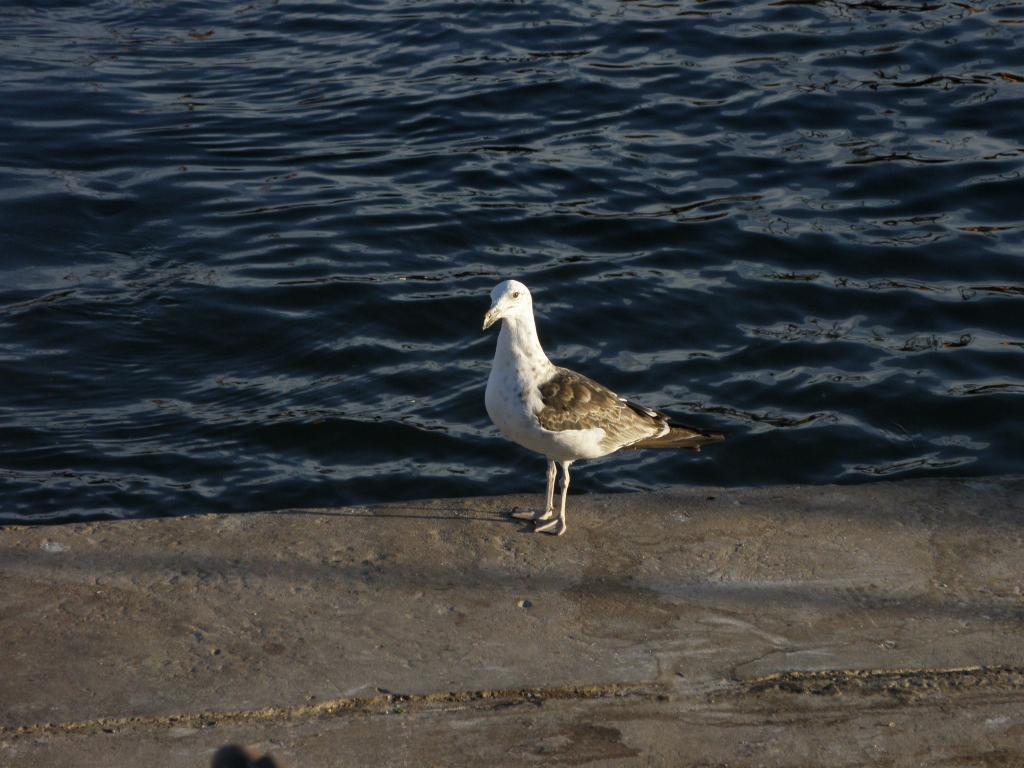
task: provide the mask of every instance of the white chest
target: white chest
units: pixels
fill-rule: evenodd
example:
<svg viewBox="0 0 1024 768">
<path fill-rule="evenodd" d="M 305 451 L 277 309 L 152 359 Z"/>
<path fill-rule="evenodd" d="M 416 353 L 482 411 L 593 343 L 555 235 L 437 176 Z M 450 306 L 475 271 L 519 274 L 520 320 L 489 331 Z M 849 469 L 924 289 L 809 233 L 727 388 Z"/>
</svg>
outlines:
<svg viewBox="0 0 1024 768">
<path fill-rule="evenodd" d="M 485 395 L 485 406 L 488 414 L 495 426 L 507 437 L 530 448 L 530 435 L 541 430 L 534 415 L 543 407 L 538 389 L 532 382 L 516 375 L 516 371 L 493 365 L 487 384 Z"/>
<path fill-rule="evenodd" d="M 540 384 L 552 375 L 554 368 L 545 356 L 538 360 L 534 357 L 521 358 L 514 354 L 503 354 L 500 337 L 498 351 L 489 376 L 485 394 L 485 407 L 492 421 L 504 436 L 524 447 L 558 461 L 570 461 L 582 458 L 593 458 L 604 455 L 609 451 L 600 444 L 606 433 L 601 429 L 570 430 L 554 433 L 541 427 L 535 415 L 544 407 L 539 390 Z"/>
</svg>

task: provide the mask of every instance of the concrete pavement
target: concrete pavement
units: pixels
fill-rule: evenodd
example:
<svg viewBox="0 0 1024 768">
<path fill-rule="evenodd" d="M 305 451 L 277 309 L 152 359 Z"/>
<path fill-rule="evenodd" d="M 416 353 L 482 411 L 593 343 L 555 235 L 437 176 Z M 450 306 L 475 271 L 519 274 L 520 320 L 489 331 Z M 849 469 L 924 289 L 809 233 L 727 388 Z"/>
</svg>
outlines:
<svg viewBox="0 0 1024 768">
<path fill-rule="evenodd" d="M 572 496 L 565 537 L 538 535 L 506 513 L 542 502 L 537 496 L 425 501 L 381 506 L 0 529 L 0 766 L 206 766 L 217 747 L 238 742 L 272 754 L 283 767 L 392 765 L 971 766 L 1024 765 L 1024 478 L 985 478 L 817 487 L 695 488 L 680 493 Z"/>
</svg>

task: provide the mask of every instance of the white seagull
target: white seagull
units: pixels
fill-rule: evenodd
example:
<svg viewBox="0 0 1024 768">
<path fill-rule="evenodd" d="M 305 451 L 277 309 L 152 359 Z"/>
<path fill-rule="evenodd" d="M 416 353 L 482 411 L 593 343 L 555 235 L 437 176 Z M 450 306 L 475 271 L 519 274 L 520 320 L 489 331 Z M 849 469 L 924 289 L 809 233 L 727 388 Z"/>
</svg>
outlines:
<svg viewBox="0 0 1024 768">
<path fill-rule="evenodd" d="M 531 294 L 524 284 L 510 279 L 497 285 L 491 292 L 492 305 L 483 320 L 484 331 L 499 320 L 503 320 L 485 393 L 485 407 L 492 421 L 506 437 L 528 449 L 543 454 L 548 460 L 546 509 L 541 513 L 518 513 L 514 516 L 536 521 L 535 531 L 561 535 L 566 531 L 565 509 L 570 466 L 575 460 L 597 458 L 624 448 L 685 448 L 699 450 L 702 445 L 724 441 L 724 435 L 675 424 L 666 415 L 624 399 L 603 386 L 574 371 L 553 365 L 544 352 L 537 337 Z M 557 462 L 562 467 L 561 508 L 556 517 L 553 501 Z"/>
</svg>

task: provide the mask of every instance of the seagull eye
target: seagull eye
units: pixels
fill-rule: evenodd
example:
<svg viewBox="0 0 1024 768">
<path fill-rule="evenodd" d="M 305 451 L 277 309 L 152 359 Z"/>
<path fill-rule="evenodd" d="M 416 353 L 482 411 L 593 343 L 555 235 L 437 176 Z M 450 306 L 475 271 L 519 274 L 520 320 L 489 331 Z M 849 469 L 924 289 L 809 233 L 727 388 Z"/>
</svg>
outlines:
<svg viewBox="0 0 1024 768">
<path fill-rule="evenodd" d="M 512 297 L 513 299 L 517 299 L 519 297 L 520 293 L 518 291 L 512 293 Z"/>
</svg>

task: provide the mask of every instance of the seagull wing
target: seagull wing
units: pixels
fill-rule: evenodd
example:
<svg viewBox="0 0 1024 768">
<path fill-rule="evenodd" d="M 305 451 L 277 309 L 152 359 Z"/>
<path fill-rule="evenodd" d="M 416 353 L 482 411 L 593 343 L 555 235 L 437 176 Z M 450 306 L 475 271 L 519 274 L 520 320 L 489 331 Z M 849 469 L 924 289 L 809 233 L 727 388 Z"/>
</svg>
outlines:
<svg viewBox="0 0 1024 768">
<path fill-rule="evenodd" d="M 668 419 L 662 414 L 627 401 L 600 384 L 574 371 L 559 367 L 551 378 L 539 385 L 543 408 L 535 414 L 541 428 L 554 432 L 600 428 L 606 433 L 600 442 L 603 448 L 612 451 L 643 440 L 667 434 L 669 430 Z"/>
<path fill-rule="evenodd" d="M 646 438 L 626 446 L 631 449 L 662 448 L 684 448 L 699 451 L 703 445 L 721 442 L 725 441 L 725 435 L 718 432 L 708 432 L 669 421 L 669 431 L 656 437 Z"/>
</svg>

